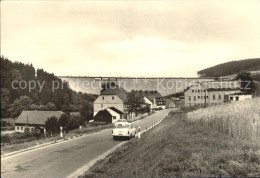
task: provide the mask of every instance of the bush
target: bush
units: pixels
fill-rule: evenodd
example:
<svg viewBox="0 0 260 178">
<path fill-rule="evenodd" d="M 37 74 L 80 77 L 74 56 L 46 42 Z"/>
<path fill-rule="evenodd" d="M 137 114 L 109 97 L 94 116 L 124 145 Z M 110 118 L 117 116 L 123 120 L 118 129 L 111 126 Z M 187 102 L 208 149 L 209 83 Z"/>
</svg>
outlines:
<svg viewBox="0 0 260 178">
<path fill-rule="evenodd" d="M 31 135 L 30 131 L 28 127 L 25 127 L 24 131 L 24 135 L 27 137 L 30 137 Z"/>
<path fill-rule="evenodd" d="M 81 124 L 80 123 L 80 117 L 76 116 L 71 116 L 67 125 L 67 127 L 70 131 L 71 130 L 78 128 Z"/>
<path fill-rule="evenodd" d="M 2 121 L 1 119 L 1 127 L 12 126 L 9 122 L 6 121 Z"/>
<path fill-rule="evenodd" d="M 10 143 L 11 141 L 10 137 L 6 134 L 5 135 L 1 135 L 1 142 L 4 143 Z"/>
<path fill-rule="evenodd" d="M 59 132 L 59 126 L 57 117 L 53 116 L 53 117 L 47 119 L 46 123 L 45 121 L 46 130 L 53 133 L 57 132 L 55 133 Z"/>
<path fill-rule="evenodd" d="M 40 138 L 41 134 L 39 129 L 35 128 L 36 129 L 32 129 L 31 132 L 31 136 L 35 137 L 37 140 Z"/>
<path fill-rule="evenodd" d="M 61 127 L 66 127 L 67 126 L 70 119 L 70 115 L 66 114 L 62 114 L 58 121 L 58 125 Z"/>
</svg>

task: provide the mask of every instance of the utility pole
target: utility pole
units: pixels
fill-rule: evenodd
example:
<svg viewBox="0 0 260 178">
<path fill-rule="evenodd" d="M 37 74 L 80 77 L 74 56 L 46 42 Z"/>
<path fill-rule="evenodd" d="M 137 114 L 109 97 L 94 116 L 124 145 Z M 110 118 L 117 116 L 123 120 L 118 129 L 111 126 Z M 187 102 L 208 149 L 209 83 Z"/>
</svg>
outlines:
<svg viewBox="0 0 260 178">
<path fill-rule="evenodd" d="M 207 95 L 206 94 L 207 90 L 205 88 L 205 104 L 204 105 L 206 109 L 206 107 L 207 101 L 206 103 Z"/>
</svg>

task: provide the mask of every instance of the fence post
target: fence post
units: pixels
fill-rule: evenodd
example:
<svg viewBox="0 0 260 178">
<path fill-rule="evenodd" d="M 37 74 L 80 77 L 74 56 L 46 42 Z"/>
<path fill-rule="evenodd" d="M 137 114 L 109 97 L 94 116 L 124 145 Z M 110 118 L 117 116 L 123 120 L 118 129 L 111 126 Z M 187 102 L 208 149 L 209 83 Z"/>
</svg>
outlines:
<svg viewBox="0 0 260 178">
<path fill-rule="evenodd" d="M 140 125 L 138 128 L 138 137 L 140 140 L 141 135 L 140 137 Z"/>
<path fill-rule="evenodd" d="M 45 142 L 46 140 L 46 129 L 44 128 Z"/>
<path fill-rule="evenodd" d="M 61 128 L 60 126 L 60 137 L 63 138 L 62 126 Z"/>
</svg>

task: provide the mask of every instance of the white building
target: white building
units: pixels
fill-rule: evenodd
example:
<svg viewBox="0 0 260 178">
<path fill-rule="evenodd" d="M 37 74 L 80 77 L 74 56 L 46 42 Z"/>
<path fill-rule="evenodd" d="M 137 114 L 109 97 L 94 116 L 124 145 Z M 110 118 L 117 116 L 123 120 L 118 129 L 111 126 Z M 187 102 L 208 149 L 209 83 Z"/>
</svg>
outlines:
<svg viewBox="0 0 260 178">
<path fill-rule="evenodd" d="M 127 96 L 127 92 L 122 88 L 117 87 L 113 88 L 109 88 L 101 92 L 97 99 L 93 102 L 94 116 L 100 111 L 103 110 L 113 107 L 125 114 L 124 118 L 125 117 L 127 116 L 127 110 L 125 102 L 126 102 Z"/>
<path fill-rule="evenodd" d="M 184 91 L 185 101 L 185 107 L 200 106 L 218 105 L 228 101 L 228 95 L 240 92 L 240 83 L 237 81 L 225 81 L 221 82 L 208 82 L 198 83 L 189 87 Z"/>
<path fill-rule="evenodd" d="M 228 95 L 228 99 L 230 102 L 237 101 L 241 101 L 245 100 L 252 99 L 252 95 L 248 94 L 246 94 L 239 92 L 241 93 L 236 93 Z"/>
<path fill-rule="evenodd" d="M 119 119 L 123 119 L 123 115 L 125 114 L 114 107 L 111 107 L 106 110 L 112 115 L 112 123 L 116 123 Z"/>
<path fill-rule="evenodd" d="M 153 109 L 165 109 L 166 107 L 166 101 L 162 95 L 156 90 L 152 91 L 149 91 L 145 90 L 147 91 L 142 91 L 142 94 L 144 98 L 144 101 L 146 104 L 150 104 L 152 110 Z"/>
</svg>

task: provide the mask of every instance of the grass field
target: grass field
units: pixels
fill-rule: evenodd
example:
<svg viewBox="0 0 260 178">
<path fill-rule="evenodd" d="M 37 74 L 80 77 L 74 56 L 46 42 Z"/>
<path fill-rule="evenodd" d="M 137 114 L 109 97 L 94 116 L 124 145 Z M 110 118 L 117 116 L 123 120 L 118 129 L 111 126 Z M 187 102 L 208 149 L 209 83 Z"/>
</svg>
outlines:
<svg viewBox="0 0 260 178">
<path fill-rule="evenodd" d="M 118 149 L 103 160 L 99 161 L 82 176 L 87 178 L 98 177 L 171 177 L 190 176 L 195 177 L 220 176 L 260 176 L 260 142 L 255 142 L 237 139 L 230 137 L 224 133 L 218 131 L 197 122 L 188 122 L 185 114 L 179 119 L 179 113 L 166 119 L 160 124 L 153 129 L 143 134 L 139 141 L 137 138 Z"/>
<path fill-rule="evenodd" d="M 188 120 L 195 122 L 199 122 L 207 127 L 217 130 L 226 134 L 233 138 L 244 139 L 248 139 L 254 141 L 260 141 L 260 98 L 255 98 L 255 99 L 236 102 L 229 104 L 220 105 L 196 110 L 188 113 Z"/>
</svg>

